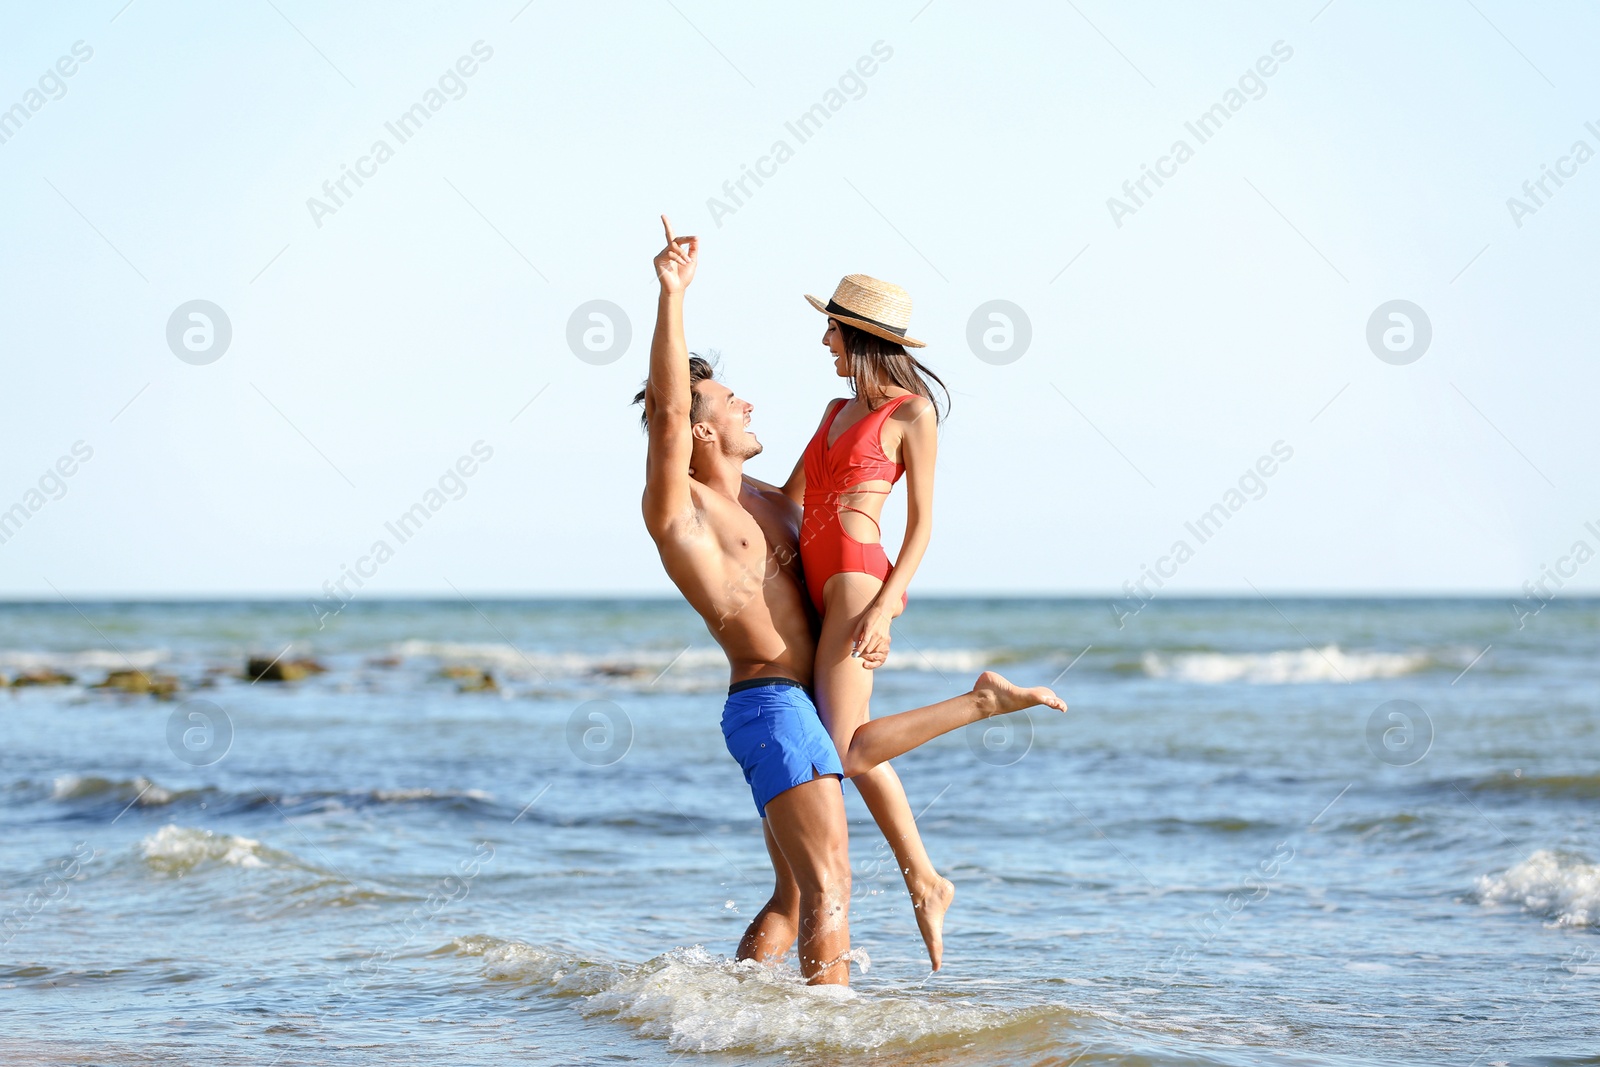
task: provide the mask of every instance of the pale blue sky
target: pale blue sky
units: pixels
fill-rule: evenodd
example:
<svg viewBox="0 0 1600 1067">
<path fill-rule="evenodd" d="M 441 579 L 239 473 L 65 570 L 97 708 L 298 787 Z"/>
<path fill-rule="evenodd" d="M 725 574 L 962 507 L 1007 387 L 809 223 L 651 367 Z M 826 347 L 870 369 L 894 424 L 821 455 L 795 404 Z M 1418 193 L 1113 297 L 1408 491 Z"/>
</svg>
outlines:
<svg viewBox="0 0 1600 1067">
<path fill-rule="evenodd" d="M 750 470 L 780 481 L 839 385 L 818 342 L 823 321 L 802 299 L 859 270 L 904 284 L 917 302 L 912 326 L 956 400 L 942 437 L 936 535 L 913 591 L 1113 592 L 1184 539 L 1192 549 L 1167 591 L 1511 591 L 1598 531 L 1594 258 L 1600 160 L 1585 163 L 1517 227 L 1506 201 L 1581 140 L 1600 150 L 1594 12 L 1577 3 L 1282 4 L 928 3 L 770 5 L 650 2 L 318 5 L 302 0 L 12 5 L 0 45 L 0 110 L 58 90 L 0 143 L 0 340 L 7 395 L 0 431 L 0 511 L 18 503 L 78 440 L 94 452 L 0 547 L 0 595 L 315 593 L 382 538 L 396 550 L 366 585 L 372 595 L 669 591 L 637 514 L 644 444 L 628 401 L 646 367 L 659 211 L 705 239 L 687 316 L 691 347 L 720 349 L 727 381 L 752 402 L 767 452 Z M 1408 366 L 1380 362 L 1365 340 L 1369 316 L 1390 299 L 1414 301 L 1432 321 L 1431 347 Z M 233 327 L 230 348 L 206 366 L 181 362 L 166 344 L 168 317 L 195 298 L 223 307 Z M 1031 320 L 1031 347 L 1006 366 L 980 361 L 965 339 L 973 310 L 992 299 L 1013 301 Z M 565 340 L 573 309 L 598 298 L 626 309 L 633 341 L 616 363 L 581 362 Z M 385 529 L 480 440 L 493 454 L 406 544 Z M 1203 545 L 1185 529 L 1281 440 L 1294 455 Z M 1205 144 L 1184 129 L 1280 43 L 1293 52 Z M 1194 152 L 1119 228 L 1106 202 L 1182 138 Z M 479 42 L 481 60 L 406 144 L 385 130 Z M 394 153 L 318 227 L 306 203 L 382 138 Z M 784 139 L 794 152 L 737 211 L 714 222 L 707 201 Z M 881 62 L 803 144 L 787 128 L 880 43 Z M 94 54 L 58 84 L 46 73 L 81 40 Z M 1567 586 L 1600 589 L 1600 559 Z"/>
</svg>

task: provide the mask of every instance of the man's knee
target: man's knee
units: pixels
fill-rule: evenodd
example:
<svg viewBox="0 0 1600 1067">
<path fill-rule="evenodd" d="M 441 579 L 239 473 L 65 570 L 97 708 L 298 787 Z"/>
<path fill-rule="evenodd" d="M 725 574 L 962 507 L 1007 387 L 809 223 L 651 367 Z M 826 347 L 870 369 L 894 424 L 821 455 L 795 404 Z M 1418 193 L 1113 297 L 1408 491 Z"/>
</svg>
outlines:
<svg viewBox="0 0 1600 1067">
<path fill-rule="evenodd" d="M 799 891 L 802 896 L 820 900 L 848 899 L 851 891 L 851 874 L 847 851 L 841 849 L 820 858 L 813 868 L 805 872 L 805 876 L 799 880 Z"/>
</svg>

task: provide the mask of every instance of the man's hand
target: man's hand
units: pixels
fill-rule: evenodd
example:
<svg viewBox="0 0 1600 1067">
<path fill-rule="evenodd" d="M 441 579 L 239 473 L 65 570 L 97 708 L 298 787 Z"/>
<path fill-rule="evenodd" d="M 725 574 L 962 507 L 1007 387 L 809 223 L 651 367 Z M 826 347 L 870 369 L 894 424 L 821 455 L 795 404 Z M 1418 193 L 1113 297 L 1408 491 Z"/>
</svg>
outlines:
<svg viewBox="0 0 1600 1067">
<path fill-rule="evenodd" d="M 675 237 L 667 218 L 663 215 L 661 219 L 665 230 L 666 246 L 654 257 L 653 264 L 661 285 L 662 294 L 682 294 L 693 279 L 697 265 L 698 241 L 697 236 Z"/>
<path fill-rule="evenodd" d="M 693 448 L 689 417 L 693 403 L 689 356 L 683 330 L 683 292 L 694 274 L 697 249 L 697 238 L 675 238 L 666 217 L 661 216 L 668 243 L 654 261 L 661 288 L 651 346 L 646 402 L 649 436 L 645 495 L 643 507 L 646 526 L 658 541 L 667 536 L 676 523 L 693 513 L 694 505 L 689 472 Z"/>
</svg>

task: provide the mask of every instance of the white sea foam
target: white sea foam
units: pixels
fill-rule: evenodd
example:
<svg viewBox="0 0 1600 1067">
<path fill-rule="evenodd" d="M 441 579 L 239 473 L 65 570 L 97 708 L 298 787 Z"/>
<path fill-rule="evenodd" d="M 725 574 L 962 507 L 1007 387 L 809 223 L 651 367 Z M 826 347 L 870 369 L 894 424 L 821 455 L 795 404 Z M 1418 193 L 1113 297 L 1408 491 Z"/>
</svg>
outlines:
<svg viewBox="0 0 1600 1067">
<path fill-rule="evenodd" d="M 14 649 L 0 649 L 0 671 L 21 673 L 26 671 L 53 669 L 70 673 L 89 670 L 105 671 L 131 669 L 148 670 L 168 660 L 171 654 L 164 649 L 126 650 L 122 652 L 104 649 L 92 649 L 69 652 L 49 652 Z"/>
<path fill-rule="evenodd" d="M 1539 914 L 1562 926 L 1600 926 L 1600 865 L 1592 864 L 1570 854 L 1540 849 L 1499 875 L 1485 875 L 1478 880 L 1478 897 L 1483 904 L 1513 903 Z"/>
<path fill-rule="evenodd" d="M 1185 653 L 1166 655 L 1150 652 L 1144 654 L 1141 665 L 1149 677 L 1205 684 L 1244 682 L 1250 684 L 1296 684 L 1326 682 L 1353 682 L 1406 675 L 1424 669 L 1431 660 L 1427 653 L 1400 653 L 1369 651 L 1344 652 L 1335 644 L 1319 649 L 1286 650 L 1263 653 Z"/>
<path fill-rule="evenodd" d="M 687 649 L 635 649 L 593 653 L 522 650 L 505 643 L 466 643 L 408 640 L 392 646 L 392 654 L 407 658 L 432 658 L 442 663 L 482 667 L 505 677 L 542 681 L 567 681 L 579 679 L 600 679 L 625 685 L 633 682 L 663 688 L 713 688 L 726 683 L 728 663 L 723 651 L 713 645 Z M 994 654 L 978 649 L 912 649 L 906 646 L 894 650 L 882 670 L 973 673 L 990 665 Z"/>
<path fill-rule="evenodd" d="M 481 937 L 460 939 L 452 946 L 458 953 L 483 956 L 485 977 L 548 987 L 551 994 L 584 997 L 579 1010 L 586 1016 L 607 1015 L 634 1026 L 644 1036 L 665 1039 L 673 1050 L 710 1052 L 744 1049 L 771 1052 L 805 1048 L 862 1051 L 939 1036 L 950 1038 L 1014 1024 L 1033 1014 L 959 1004 L 938 996 L 864 995 L 845 987 L 807 986 L 793 967 L 772 967 L 715 956 L 700 947 L 678 948 L 637 967 L 592 963 L 523 943 Z"/>
<path fill-rule="evenodd" d="M 153 868 L 168 873 L 184 874 L 204 864 L 213 863 L 244 868 L 260 868 L 270 866 L 300 866 L 291 857 L 271 849 L 253 839 L 170 824 L 140 842 L 145 861 Z"/>
<path fill-rule="evenodd" d="M 426 800 L 438 800 L 469 799 L 484 802 L 493 801 L 493 795 L 483 790 L 471 789 L 461 791 L 443 790 L 439 791 L 426 787 L 414 787 L 412 788 L 384 789 L 373 789 L 370 794 L 374 800 L 385 803 L 401 803 Z"/>
<path fill-rule="evenodd" d="M 519 649 L 508 644 L 490 643 L 467 643 L 408 640 L 393 646 L 392 653 L 408 658 L 433 658 L 445 663 L 471 665 L 493 669 L 513 677 L 526 676 L 569 679 L 599 675 L 623 678 L 642 677 L 647 681 L 671 665 L 674 671 L 694 672 L 712 669 L 726 671 L 727 660 L 718 648 L 692 649 L 680 654 L 677 650 L 621 650 L 610 653 L 553 652 Z"/>
<path fill-rule="evenodd" d="M 994 653 L 986 650 L 953 648 L 941 649 L 929 648 L 913 649 L 908 645 L 903 645 L 899 648 L 892 650 L 889 659 L 879 670 L 905 670 L 959 673 L 963 674 L 980 671 L 994 666 L 1000 658 Z"/>
<path fill-rule="evenodd" d="M 155 806 L 170 803 L 173 798 L 173 793 L 142 776 L 127 780 L 113 780 L 95 776 L 82 776 L 70 774 L 56 777 L 53 783 L 52 799 L 58 801 L 76 800 L 109 795 L 119 799 L 136 800 L 140 806 Z"/>
</svg>

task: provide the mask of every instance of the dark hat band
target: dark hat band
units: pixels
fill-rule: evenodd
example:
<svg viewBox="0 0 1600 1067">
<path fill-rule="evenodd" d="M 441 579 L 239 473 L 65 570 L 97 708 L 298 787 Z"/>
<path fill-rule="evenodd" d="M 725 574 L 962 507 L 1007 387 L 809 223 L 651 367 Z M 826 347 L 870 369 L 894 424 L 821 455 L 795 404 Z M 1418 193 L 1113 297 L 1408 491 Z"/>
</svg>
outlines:
<svg viewBox="0 0 1600 1067">
<path fill-rule="evenodd" d="M 843 316 L 858 319 L 888 331 L 900 337 L 906 337 L 907 328 L 893 326 L 840 305 L 835 300 L 830 299 L 824 310 L 829 314 L 836 317 Z"/>
</svg>

